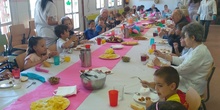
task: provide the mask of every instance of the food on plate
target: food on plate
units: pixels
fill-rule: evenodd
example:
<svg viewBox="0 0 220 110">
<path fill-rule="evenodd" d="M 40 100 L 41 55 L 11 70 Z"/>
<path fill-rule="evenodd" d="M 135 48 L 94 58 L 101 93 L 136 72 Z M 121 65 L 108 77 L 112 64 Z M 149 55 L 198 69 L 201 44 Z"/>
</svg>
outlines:
<svg viewBox="0 0 220 110">
<path fill-rule="evenodd" d="M 149 97 L 144 98 L 147 100 L 151 100 L 151 98 Z"/>
<path fill-rule="evenodd" d="M 167 49 L 161 49 L 159 50 L 163 53 L 170 53 L 171 51 Z"/>
<path fill-rule="evenodd" d="M 11 72 L 6 72 L 8 73 L 4 73 L 0 74 L 0 81 L 5 80 L 11 79 L 9 78 L 11 77 L 12 79 L 12 75 Z"/>
<path fill-rule="evenodd" d="M 105 71 L 105 74 L 110 74 L 112 72 L 110 71 Z"/>
<path fill-rule="evenodd" d="M 99 56 L 100 58 L 109 59 L 114 59 L 118 57 L 118 55 L 116 54 L 101 54 L 103 55 Z"/>
<path fill-rule="evenodd" d="M 154 68 L 154 64 L 151 60 L 151 62 L 148 62 L 147 65 L 148 67 L 153 68 Z"/>
<path fill-rule="evenodd" d="M 25 76 L 21 76 L 20 79 L 21 82 L 26 82 L 28 79 L 29 78 Z"/>
<path fill-rule="evenodd" d="M 123 42 L 120 44 L 125 45 L 137 45 L 139 43 L 136 41 L 125 41 L 127 42 Z"/>
<path fill-rule="evenodd" d="M 51 67 L 51 64 L 49 62 L 45 61 L 43 63 L 44 68 L 45 67 Z"/>
<path fill-rule="evenodd" d="M 114 50 L 111 48 L 105 50 L 105 54 L 115 54 Z"/>
<path fill-rule="evenodd" d="M 125 62 L 130 62 L 130 57 L 124 56 L 122 56 L 122 61 Z"/>
<path fill-rule="evenodd" d="M 119 43 L 123 42 L 123 39 L 118 37 L 113 36 L 109 37 L 106 41 L 106 42 L 115 43 Z"/>
<path fill-rule="evenodd" d="M 142 36 L 136 36 L 138 37 L 133 37 L 134 40 L 147 40 L 147 38 Z"/>
<path fill-rule="evenodd" d="M 60 78 L 58 77 L 52 76 L 54 77 L 50 77 L 49 80 L 50 84 L 53 85 L 58 84 L 60 80 Z"/>
<path fill-rule="evenodd" d="M 145 110 L 145 107 L 141 105 L 134 102 L 130 104 L 130 107 L 134 110 Z"/>
<path fill-rule="evenodd" d="M 70 102 L 68 99 L 61 96 L 54 96 L 54 97 L 42 99 L 31 103 L 30 109 L 33 110 L 64 110 L 69 106 Z"/>
</svg>

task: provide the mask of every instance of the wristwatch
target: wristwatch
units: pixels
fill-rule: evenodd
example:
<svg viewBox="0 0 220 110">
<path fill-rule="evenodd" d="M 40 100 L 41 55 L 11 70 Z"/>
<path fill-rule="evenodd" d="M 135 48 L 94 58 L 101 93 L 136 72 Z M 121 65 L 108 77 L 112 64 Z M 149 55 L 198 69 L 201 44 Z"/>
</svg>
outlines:
<svg viewBox="0 0 220 110">
<path fill-rule="evenodd" d="M 159 3 L 159 0 L 154 0 L 154 3 L 157 4 Z"/>
</svg>

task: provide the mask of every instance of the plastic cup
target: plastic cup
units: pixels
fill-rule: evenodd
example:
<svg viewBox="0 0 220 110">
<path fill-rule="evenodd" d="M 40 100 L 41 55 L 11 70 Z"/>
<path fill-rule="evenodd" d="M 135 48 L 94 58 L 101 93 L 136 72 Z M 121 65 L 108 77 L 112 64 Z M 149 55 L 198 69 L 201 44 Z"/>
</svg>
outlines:
<svg viewBox="0 0 220 110">
<path fill-rule="evenodd" d="M 59 65 L 60 63 L 60 58 L 61 57 L 57 56 L 52 57 L 54 58 L 54 65 Z"/>
<path fill-rule="evenodd" d="M 152 50 L 156 50 L 156 44 L 152 44 L 151 48 Z"/>
<path fill-rule="evenodd" d="M 109 97 L 110 106 L 114 107 L 118 105 L 118 91 L 116 90 L 110 90 L 108 91 Z"/>
<path fill-rule="evenodd" d="M 71 60 L 70 56 L 65 56 L 64 59 L 65 62 L 70 62 L 70 58 Z"/>
<path fill-rule="evenodd" d="M 14 69 L 12 69 L 12 74 L 15 80 L 16 79 L 20 79 L 20 69 L 18 68 Z"/>
<path fill-rule="evenodd" d="M 112 30 L 111 33 L 113 35 L 115 35 L 115 30 Z"/>
<path fill-rule="evenodd" d="M 101 45 L 101 38 L 97 38 L 97 44 L 100 45 Z"/>
<path fill-rule="evenodd" d="M 85 48 L 90 49 L 90 44 L 85 44 Z"/>
<path fill-rule="evenodd" d="M 151 38 L 150 41 L 150 46 L 155 43 L 154 38 Z"/>
<path fill-rule="evenodd" d="M 143 53 L 141 53 L 141 61 L 146 61 L 147 59 L 147 54 Z"/>
<path fill-rule="evenodd" d="M 160 32 L 161 30 L 161 28 L 159 27 L 157 27 L 157 31 Z"/>
<path fill-rule="evenodd" d="M 165 24 L 166 20 L 165 22 L 165 19 L 162 19 L 161 22 L 163 24 Z"/>
</svg>

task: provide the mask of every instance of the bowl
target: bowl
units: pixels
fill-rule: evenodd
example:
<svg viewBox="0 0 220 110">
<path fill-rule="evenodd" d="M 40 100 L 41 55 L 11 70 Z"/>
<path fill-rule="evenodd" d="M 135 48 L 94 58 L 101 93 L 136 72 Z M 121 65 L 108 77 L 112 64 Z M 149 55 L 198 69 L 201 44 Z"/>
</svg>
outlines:
<svg viewBox="0 0 220 110">
<path fill-rule="evenodd" d="M 125 62 L 130 62 L 130 57 L 124 56 L 122 56 L 122 61 Z"/>
<path fill-rule="evenodd" d="M 81 71 L 80 79 L 81 77 L 81 82 L 84 87 L 85 88 L 89 90 L 95 90 L 103 88 L 103 87 L 105 84 L 106 78 L 106 74 L 101 71 L 92 70 L 90 71 L 84 72 L 82 73 Z"/>
<path fill-rule="evenodd" d="M 60 80 L 60 78 L 58 77 L 52 76 L 54 77 L 50 77 L 48 80 L 52 86 L 53 85 L 58 84 Z"/>
</svg>

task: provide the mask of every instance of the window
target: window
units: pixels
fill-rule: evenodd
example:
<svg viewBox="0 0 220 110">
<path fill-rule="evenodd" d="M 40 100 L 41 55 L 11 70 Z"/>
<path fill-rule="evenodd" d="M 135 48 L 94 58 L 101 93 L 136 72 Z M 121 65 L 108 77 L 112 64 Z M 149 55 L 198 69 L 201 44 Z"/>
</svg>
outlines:
<svg viewBox="0 0 220 110">
<path fill-rule="evenodd" d="M 11 14 L 10 9 L 10 5 L 9 0 L 0 0 L 0 29 L 1 27 L 0 33 L 5 34 L 8 32 L 9 32 L 9 27 L 12 23 Z"/>
<path fill-rule="evenodd" d="M 35 4 L 37 0 L 29 0 L 29 4 L 30 14 L 31 16 L 29 17 L 34 18 L 34 14 Z"/>
<path fill-rule="evenodd" d="M 113 7 L 114 5 L 114 0 L 108 0 L 108 7 Z"/>
<path fill-rule="evenodd" d="M 104 0 L 96 0 L 96 8 L 99 9 L 104 7 Z"/>
<path fill-rule="evenodd" d="M 65 8 L 65 16 L 67 16 L 71 18 L 72 20 L 73 18 L 74 29 L 78 29 L 79 27 L 79 21 L 80 23 L 79 18 L 79 7 L 78 0 L 64 0 Z"/>
<path fill-rule="evenodd" d="M 121 6 L 122 4 L 122 0 L 117 0 L 117 6 Z"/>
</svg>

